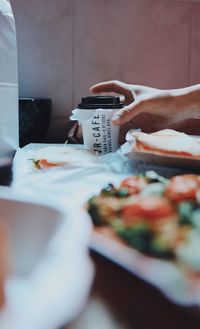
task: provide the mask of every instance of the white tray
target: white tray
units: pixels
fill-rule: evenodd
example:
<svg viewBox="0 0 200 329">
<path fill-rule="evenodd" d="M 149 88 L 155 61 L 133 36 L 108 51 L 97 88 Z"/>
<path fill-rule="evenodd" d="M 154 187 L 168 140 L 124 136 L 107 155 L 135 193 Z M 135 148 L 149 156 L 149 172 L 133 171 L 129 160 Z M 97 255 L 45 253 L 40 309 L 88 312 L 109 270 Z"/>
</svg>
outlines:
<svg viewBox="0 0 200 329">
<path fill-rule="evenodd" d="M 190 275 L 190 273 L 182 271 L 180 267 L 174 262 L 151 257 L 145 255 L 130 247 L 116 238 L 112 232 L 102 232 L 102 228 L 96 228 L 93 233 L 90 245 L 91 249 L 97 252 L 126 270 L 159 289 L 169 300 L 178 305 L 189 307 L 200 306 L 200 277 Z"/>
<path fill-rule="evenodd" d="M 196 171 L 200 171 L 200 160 L 198 159 L 192 159 L 189 157 L 178 156 L 172 155 L 162 155 L 158 153 L 154 152 L 140 151 L 136 151 L 134 150 L 132 144 L 129 142 L 127 142 L 121 146 L 121 154 L 125 156 L 132 161 L 142 161 L 148 164 L 162 166 L 166 166 L 178 168 L 191 169 Z"/>
</svg>

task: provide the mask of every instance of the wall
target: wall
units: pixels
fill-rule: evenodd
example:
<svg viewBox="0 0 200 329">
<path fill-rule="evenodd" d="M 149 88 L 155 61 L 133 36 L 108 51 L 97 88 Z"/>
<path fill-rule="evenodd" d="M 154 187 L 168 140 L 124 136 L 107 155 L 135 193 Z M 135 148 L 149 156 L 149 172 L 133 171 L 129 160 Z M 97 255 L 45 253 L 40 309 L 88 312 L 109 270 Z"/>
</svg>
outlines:
<svg viewBox="0 0 200 329">
<path fill-rule="evenodd" d="M 53 114 L 51 128 L 49 132 L 49 139 L 60 141 L 64 140 L 66 133 L 67 119 L 72 109 L 83 95 L 87 95 L 89 86 L 97 82 L 109 79 L 115 79 L 138 84 L 146 84 L 162 88 L 174 88 L 200 82 L 200 1 L 184 0 L 57 0 L 11 0 L 15 14 L 18 37 L 18 51 L 20 96 L 50 97 L 53 101 Z"/>
</svg>

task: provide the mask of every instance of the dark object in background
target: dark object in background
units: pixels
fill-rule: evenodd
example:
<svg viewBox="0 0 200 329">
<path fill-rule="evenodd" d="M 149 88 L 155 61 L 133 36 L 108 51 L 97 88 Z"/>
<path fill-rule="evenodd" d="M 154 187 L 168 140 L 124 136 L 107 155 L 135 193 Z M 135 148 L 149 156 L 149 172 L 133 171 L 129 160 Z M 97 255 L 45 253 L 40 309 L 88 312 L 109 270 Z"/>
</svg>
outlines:
<svg viewBox="0 0 200 329">
<path fill-rule="evenodd" d="M 19 100 L 19 146 L 22 147 L 30 143 L 41 143 L 45 141 L 46 134 L 49 127 L 51 116 L 51 99 L 21 98 Z"/>
<path fill-rule="evenodd" d="M 119 109 L 123 107 L 123 105 L 120 101 L 120 97 L 116 96 L 108 96 L 99 95 L 95 96 L 92 96 L 82 97 L 81 103 L 79 105 L 78 103 L 78 108 L 83 109 L 96 109 L 100 108 L 107 109 Z"/>
<path fill-rule="evenodd" d="M 0 154 L 0 185 L 8 186 L 11 184 L 12 178 L 12 163 L 14 155 L 14 153 L 10 153 L 8 154 Z"/>
<path fill-rule="evenodd" d="M 79 125 L 78 121 L 74 121 L 72 122 L 72 126 L 69 130 L 67 137 L 67 142 L 70 144 L 83 144 L 83 136 L 82 129 L 81 125 Z"/>
</svg>

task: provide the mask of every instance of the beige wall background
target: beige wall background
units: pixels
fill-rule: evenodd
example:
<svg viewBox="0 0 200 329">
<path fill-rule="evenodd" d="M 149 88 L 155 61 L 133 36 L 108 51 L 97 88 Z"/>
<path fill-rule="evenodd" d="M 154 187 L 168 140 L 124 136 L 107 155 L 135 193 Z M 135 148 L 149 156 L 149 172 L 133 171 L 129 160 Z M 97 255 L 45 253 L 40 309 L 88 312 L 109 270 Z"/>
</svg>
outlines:
<svg viewBox="0 0 200 329">
<path fill-rule="evenodd" d="M 112 79 L 116 79 L 132 83 L 149 85 L 161 88 L 172 88 L 181 87 L 200 82 L 200 1 L 185 0 L 35 0 L 11 0 L 16 21 L 18 44 L 19 80 L 21 97 L 44 97 L 51 98 L 53 102 L 52 121 L 48 137 L 53 140 L 63 141 L 66 136 L 68 118 L 72 109 L 76 106 L 81 97 L 89 94 L 88 87 L 97 82 Z"/>
</svg>

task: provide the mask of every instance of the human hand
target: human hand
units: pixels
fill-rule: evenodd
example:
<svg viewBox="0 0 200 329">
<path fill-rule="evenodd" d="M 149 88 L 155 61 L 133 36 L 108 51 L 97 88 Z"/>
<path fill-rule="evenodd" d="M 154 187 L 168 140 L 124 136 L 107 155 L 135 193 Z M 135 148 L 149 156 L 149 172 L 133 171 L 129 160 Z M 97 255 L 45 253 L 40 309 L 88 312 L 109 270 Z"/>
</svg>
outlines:
<svg viewBox="0 0 200 329">
<path fill-rule="evenodd" d="M 112 120 L 114 124 L 121 125 L 129 121 L 133 129 L 134 128 L 140 128 L 144 131 L 153 131 L 166 128 L 176 128 L 182 125 L 187 129 L 188 128 L 185 124 L 189 118 L 190 122 L 194 118 L 198 117 L 200 120 L 200 112 L 197 104 L 200 103 L 199 92 L 197 86 L 189 87 L 180 89 L 166 90 L 157 89 L 145 86 L 128 84 L 118 81 L 110 81 L 97 84 L 90 88 L 91 93 L 102 93 L 113 92 L 123 96 L 125 105 L 122 109 L 118 111 Z"/>
</svg>

